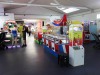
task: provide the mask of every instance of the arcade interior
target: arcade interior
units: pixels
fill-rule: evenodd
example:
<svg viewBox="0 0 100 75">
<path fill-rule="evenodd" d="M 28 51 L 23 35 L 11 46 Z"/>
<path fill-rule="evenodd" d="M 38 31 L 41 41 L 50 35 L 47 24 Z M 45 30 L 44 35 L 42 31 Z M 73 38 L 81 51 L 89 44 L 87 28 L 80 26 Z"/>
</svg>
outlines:
<svg viewBox="0 0 100 75">
<path fill-rule="evenodd" d="M 0 75 L 99 75 L 100 73 L 99 68 L 100 70 L 100 58 L 99 60 L 100 54 L 100 1 L 96 0 L 48 0 L 50 1 L 44 0 L 0 0 Z"/>
</svg>

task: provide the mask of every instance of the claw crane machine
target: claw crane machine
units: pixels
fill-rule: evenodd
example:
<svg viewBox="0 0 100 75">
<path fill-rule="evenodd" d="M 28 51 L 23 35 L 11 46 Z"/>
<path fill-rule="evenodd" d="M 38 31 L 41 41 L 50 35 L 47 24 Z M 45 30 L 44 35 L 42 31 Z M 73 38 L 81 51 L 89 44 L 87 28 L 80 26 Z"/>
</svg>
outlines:
<svg viewBox="0 0 100 75">
<path fill-rule="evenodd" d="M 75 66 L 79 66 L 84 65 L 84 53 L 83 40 L 83 27 L 81 22 L 77 21 L 72 21 L 70 26 L 69 27 L 69 42 L 70 40 L 69 45 L 69 64 L 75 67 Z"/>
</svg>

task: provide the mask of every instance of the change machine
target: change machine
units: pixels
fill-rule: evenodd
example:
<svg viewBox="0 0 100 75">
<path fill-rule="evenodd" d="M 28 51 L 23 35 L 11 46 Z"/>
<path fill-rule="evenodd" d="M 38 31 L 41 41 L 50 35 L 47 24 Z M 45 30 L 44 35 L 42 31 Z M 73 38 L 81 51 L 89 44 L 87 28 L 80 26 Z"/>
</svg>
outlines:
<svg viewBox="0 0 100 75">
<path fill-rule="evenodd" d="M 81 23 L 82 22 L 76 21 L 72 21 L 70 26 L 69 27 L 69 42 L 70 40 L 69 45 L 69 64 L 75 67 L 75 66 L 79 66 L 84 65 L 84 53 L 83 40 L 83 27 Z"/>
</svg>

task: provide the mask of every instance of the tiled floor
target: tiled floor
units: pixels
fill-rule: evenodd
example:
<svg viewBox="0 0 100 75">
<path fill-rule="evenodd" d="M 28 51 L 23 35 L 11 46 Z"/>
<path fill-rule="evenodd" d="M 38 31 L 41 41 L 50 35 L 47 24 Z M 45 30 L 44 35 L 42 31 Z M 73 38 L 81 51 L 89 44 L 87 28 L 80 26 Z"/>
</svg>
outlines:
<svg viewBox="0 0 100 75">
<path fill-rule="evenodd" d="M 84 66 L 76 67 L 60 67 L 57 63 L 55 58 L 50 54 L 43 49 L 43 47 L 35 43 L 34 44 L 34 39 L 33 37 L 29 37 L 27 40 L 28 46 L 25 48 L 10 49 L 5 51 L 1 51 L 0 54 L 0 75 L 100 75 L 100 50 L 96 50 L 92 48 L 93 44 L 88 44 L 84 45 L 85 47 L 85 64 Z"/>
</svg>

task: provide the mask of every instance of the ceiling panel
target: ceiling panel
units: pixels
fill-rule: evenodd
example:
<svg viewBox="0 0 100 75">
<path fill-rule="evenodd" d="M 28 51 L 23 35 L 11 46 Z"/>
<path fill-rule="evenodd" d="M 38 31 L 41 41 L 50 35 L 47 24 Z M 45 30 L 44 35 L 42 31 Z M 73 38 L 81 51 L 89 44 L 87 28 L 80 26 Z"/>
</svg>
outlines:
<svg viewBox="0 0 100 75">
<path fill-rule="evenodd" d="M 2 2 L 6 0 L 0 0 Z"/>
<path fill-rule="evenodd" d="M 52 0 L 36 0 L 32 3 L 39 4 L 51 5 L 49 4 L 53 2 L 54 4 L 54 1 Z"/>
<path fill-rule="evenodd" d="M 87 7 L 93 9 L 100 8 L 100 0 L 61 0 L 61 3 L 65 5 L 69 5 L 72 6 L 70 5 L 75 6 Z"/>
<path fill-rule="evenodd" d="M 28 3 L 30 1 L 28 0 L 0 0 L 2 2 L 10 2 L 11 1 L 21 3 Z"/>
<path fill-rule="evenodd" d="M 58 12 L 63 14 L 65 13 L 60 10 L 56 8 L 52 7 L 53 8 L 47 7 L 45 8 L 48 9 L 55 11 L 56 12 Z"/>
<path fill-rule="evenodd" d="M 5 4 L 5 9 L 6 7 L 5 11 L 8 10 L 18 8 L 23 7 L 25 6 L 19 6 L 13 5 L 13 8 L 10 4 L 10 6 L 8 5 L 6 6 Z"/>
<path fill-rule="evenodd" d="M 13 0 L 14 2 L 23 3 L 28 3 L 30 1 L 28 0 Z"/>
<path fill-rule="evenodd" d="M 93 9 L 100 8 L 100 0 L 56 0 L 61 4 L 67 6 L 74 6 L 83 7 L 87 7 Z M 54 0 L 34 0 L 33 3 L 36 4 L 50 5 L 50 3 L 54 3 Z M 0 0 L 2 2 L 6 2 L 13 1 L 19 3 L 27 3 L 31 0 Z"/>
<path fill-rule="evenodd" d="M 18 8 L 23 7 L 25 6 L 22 6 L 12 5 L 0 4 L 0 8 L 1 7 L 5 8 L 5 12 L 7 10 Z"/>
<path fill-rule="evenodd" d="M 81 7 L 85 7 L 89 8 L 89 10 L 91 9 L 95 9 L 100 8 L 100 0 L 57 0 L 60 4 L 66 6 L 66 7 L 69 6 Z M 50 5 L 50 3 L 54 3 L 54 0 L 33 0 L 33 2 L 31 3 L 35 4 L 48 5 Z M 10 5 L 0 5 L 1 7 L 5 7 L 6 10 L 12 9 L 22 7 L 24 6 Z M 19 3 L 27 3 L 31 0 L 13 0 L 16 4 L 16 2 Z M 48 9 L 52 10 L 56 12 L 63 13 L 62 11 L 52 7 L 46 7 L 46 9 Z M 80 10 L 76 12 L 70 14 L 85 12 L 86 11 L 89 11 L 87 10 L 80 9 L 82 10 Z M 11 0 L 0 0 L 1 2 L 4 1 L 4 2 L 11 1 Z"/>
<path fill-rule="evenodd" d="M 20 8 L 13 9 L 11 10 L 7 10 L 6 13 L 11 13 L 11 12 L 16 14 L 19 15 L 19 14 L 24 15 L 36 15 L 40 16 L 41 14 L 41 16 L 46 15 L 44 16 L 49 15 L 47 16 L 56 15 L 62 15 L 59 13 L 45 8 L 39 7 L 22 7 Z M 30 10 L 31 10 L 31 11 L 30 12 Z"/>
</svg>

